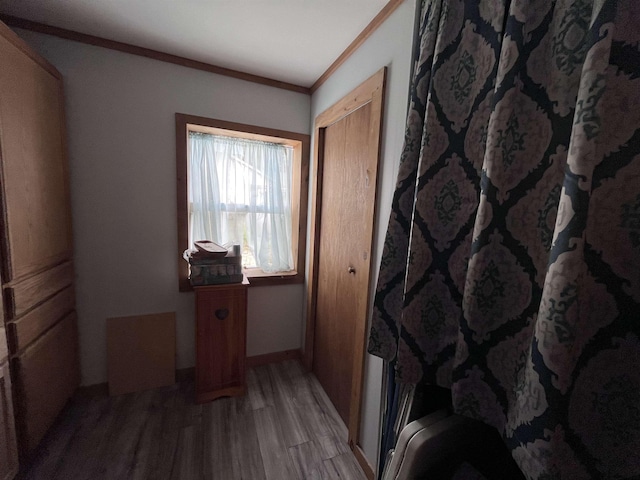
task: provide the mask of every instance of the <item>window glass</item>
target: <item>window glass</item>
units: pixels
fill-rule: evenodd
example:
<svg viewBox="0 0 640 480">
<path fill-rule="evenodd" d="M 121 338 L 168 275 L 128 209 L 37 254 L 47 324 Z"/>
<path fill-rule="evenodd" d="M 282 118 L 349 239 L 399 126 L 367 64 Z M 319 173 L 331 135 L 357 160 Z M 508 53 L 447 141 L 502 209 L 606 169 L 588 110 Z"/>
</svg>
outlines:
<svg viewBox="0 0 640 480">
<path fill-rule="evenodd" d="M 294 267 L 292 244 L 292 203 L 293 147 L 282 144 L 195 132 L 189 132 L 188 182 L 189 208 L 189 243 L 191 248 L 196 240 L 211 240 L 222 245 L 240 244 L 245 268 L 259 268 L 268 273 L 291 271 Z"/>
</svg>

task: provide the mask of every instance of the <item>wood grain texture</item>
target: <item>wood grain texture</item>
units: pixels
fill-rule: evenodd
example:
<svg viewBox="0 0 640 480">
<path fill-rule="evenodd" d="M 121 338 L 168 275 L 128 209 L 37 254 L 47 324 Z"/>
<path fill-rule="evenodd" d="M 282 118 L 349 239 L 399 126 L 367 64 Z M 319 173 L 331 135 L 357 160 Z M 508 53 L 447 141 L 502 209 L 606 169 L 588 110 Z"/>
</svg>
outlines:
<svg viewBox="0 0 640 480">
<path fill-rule="evenodd" d="M 301 401 L 291 378 L 292 372 L 278 368 L 273 364 L 268 367 L 270 370 L 270 377 L 274 383 L 273 387 L 274 393 L 273 402 L 276 409 L 285 414 L 280 416 L 279 423 L 283 430 L 283 436 L 285 443 L 288 447 L 298 445 L 310 441 L 313 433 L 308 430 L 304 417 L 304 413 L 300 407 Z"/>
<path fill-rule="evenodd" d="M 375 480 L 375 471 L 374 466 L 370 463 L 366 457 L 362 448 L 360 445 L 355 445 L 353 449 L 353 453 L 358 463 L 368 480 Z"/>
<path fill-rule="evenodd" d="M 176 341 L 176 333 L 175 329 L 176 317 L 175 312 L 162 313 L 134 316 L 111 318 L 106 319 L 107 353 L 107 366 L 109 389 L 111 395 L 117 395 L 169 385 L 175 383 Z"/>
<path fill-rule="evenodd" d="M 313 367 L 313 361 L 315 318 L 317 303 L 317 290 L 319 259 L 320 230 L 323 191 L 323 164 L 325 139 L 325 127 L 329 125 L 319 124 L 315 129 L 314 156 L 314 170 L 313 174 L 314 182 L 312 190 L 311 216 L 310 221 L 310 257 L 308 267 L 309 280 L 306 288 L 307 302 L 304 357 L 303 361 L 305 368 L 310 371 Z"/>
<path fill-rule="evenodd" d="M 139 433 L 146 422 L 146 418 L 137 414 L 150 399 L 152 392 L 144 391 L 131 402 L 118 402 L 112 421 L 104 428 L 102 440 L 97 449 L 97 456 L 104 458 L 107 463 L 113 466 L 110 473 L 111 478 L 128 478 L 135 464 L 132 457 L 137 443 Z M 103 466 L 92 460 L 85 464 L 84 474 L 89 478 L 101 478 Z M 117 439 L 118 445 L 114 448 L 112 439 Z"/>
<path fill-rule="evenodd" d="M 243 395 L 246 391 L 246 382 L 245 378 L 247 294 L 248 281 L 240 284 L 195 287 L 196 299 L 196 401 L 201 402 L 210 401 L 223 396 Z"/>
<path fill-rule="evenodd" d="M 72 284 L 74 274 L 72 262 L 66 262 L 53 268 L 52 268 L 5 288 L 5 297 L 8 301 L 8 307 L 5 312 L 8 320 L 19 317 L 38 304 L 57 292 Z"/>
<path fill-rule="evenodd" d="M 247 397 L 243 397 L 231 402 L 230 406 L 232 427 L 230 431 L 231 437 L 231 451 L 233 478 L 249 478 L 258 480 L 266 478 L 263 459 L 260 447 L 260 439 L 254 435 L 257 432 L 256 419 L 249 401 Z"/>
<path fill-rule="evenodd" d="M 176 456 L 171 476 L 171 480 L 193 479 L 202 478 L 202 456 L 203 444 L 202 431 L 199 426 L 189 425 L 181 430 L 178 437 Z M 117 478 L 125 478 L 123 477 L 114 477 Z"/>
<path fill-rule="evenodd" d="M 315 93 L 321 85 L 325 83 L 338 68 L 345 63 L 348 58 L 371 36 L 397 8 L 402 4 L 404 0 L 390 0 L 383 8 L 345 50 L 327 69 L 314 83 L 309 90 L 311 94 Z"/>
<path fill-rule="evenodd" d="M 8 324 L 9 338 L 13 352 L 19 352 L 25 348 L 64 316 L 74 310 L 75 306 L 75 301 L 74 288 L 70 286 L 59 292 L 49 299 L 20 318 Z"/>
<path fill-rule="evenodd" d="M 179 56 L 129 44 L 53 26 L 9 15 L 0 15 L 0 20 L 13 27 L 25 29 L 74 41 L 153 59 L 203 71 L 282 89 L 305 94 L 310 94 L 310 89 L 306 87 L 272 79 L 206 63 Z"/>
<path fill-rule="evenodd" d="M 0 90 L 3 94 L 0 104 L 0 129 L 3 227 L 3 279 L 5 283 L 23 278 L 71 257 L 72 247 L 68 169 L 66 157 L 64 103 L 61 79 L 46 68 L 9 39 L 0 36 Z"/>
<path fill-rule="evenodd" d="M 347 427 L 340 417 L 335 407 L 320 384 L 314 376 L 307 376 L 309 380 L 308 387 L 312 396 L 311 404 L 317 404 L 320 408 L 316 410 L 320 415 L 320 422 L 325 425 L 324 428 L 319 428 L 315 430 L 321 436 L 329 436 L 341 440 L 340 445 L 347 444 L 348 436 L 348 431 Z M 329 455 L 331 458 L 333 455 Z"/>
<path fill-rule="evenodd" d="M 17 404 L 19 436 L 22 451 L 28 452 L 34 449 L 67 401 L 72 396 L 79 384 L 79 371 L 77 359 L 77 334 L 75 314 L 69 314 L 27 349 L 12 361 L 15 368 L 16 388 L 21 401 Z"/>
<path fill-rule="evenodd" d="M 319 454 L 319 450 L 313 441 L 309 441 L 289 448 L 289 455 L 293 464 L 297 478 L 312 480 L 320 480 L 327 477 L 328 475 L 324 467 L 323 461 Z"/>
<path fill-rule="evenodd" d="M 325 141 L 326 128 L 369 102 L 381 103 L 373 107 L 375 112 L 382 114 L 386 74 L 386 66 L 372 76 L 335 104 L 316 117 L 314 129 L 315 134 L 314 151 L 314 166 L 310 226 L 310 257 L 307 290 L 307 321 L 305 339 L 304 364 L 307 369 L 312 369 L 313 359 L 313 347 L 316 301 L 316 285 L 318 278 L 319 245 L 320 241 L 322 216 L 321 212 L 324 187 L 324 172 Z M 379 139 L 377 149 L 379 156 Z"/>
<path fill-rule="evenodd" d="M 357 87 L 315 118 L 315 129 L 324 129 L 364 105 L 371 102 L 376 95 L 381 94 L 385 86 L 386 66 L 367 79 Z"/>
<path fill-rule="evenodd" d="M 350 251 L 357 250 L 358 232 L 353 232 L 362 219 L 352 217 L 350 213 L 359 214 L 358 200 L 350 171 L 352 166 L 357 166 L 357 160 L 349 158 L 345 148 L 349 134 L 362 138 L 358 131 L 351 131 L 348 126 L 351 115 L 327 127 L 325 133 L 325 154 L 323 160 L 324 189 L 321 216 L 318 273 L 316 300 L 313 371 L 345 422 L 349 423 L 350 395 L 353 374 L 352 370 L 354 337 L 354 323 L 357 313 L 357 292 L 353 287 L 353 276 L 348 273 Z M 366 106 L 355 111 L 352 115 L 360 118 Z M 355 219 L 356 223 L 349 225 Z"/>
<path fill-rule="evenodd" d="M 235 410 L 235 400 L 240 397 L 235 398 L 222 398 L 216 401 L 203 405 L 204 409 L 203 418 L 205 434 L 204 436 L 205 454 L 203 459 L 204 465 L 204 474 L 205 478 L 233 478 L 233 466 L 234 462 L 232 449 L 231 434 L 233 427 L 233 419 L 230 414 Z"/>
<path fill-rule="evenodd" d="M 271 378 L 268 366 L 260 366 L 249 369 L 248 376 L 248 396 L 253 409 L 256 410 L 267 407 L 271 407 L 275 406 L 275 402 L 274 385 Z"/>
<path fill-rule="evenodd" d="M 323 461 L 323 463 L 327 472 L 327 480 L 360 478 L 359 477 L 363 474 L 359 467 L 351 461 L 352 457 L 352 454 L 343 454 Z"/>
<path fill-rule="evenodd" d="M 195 404 L 192 382 L 114 397 L 77 398 L 71 403 L 38 449 L 23 476 L 27 480 L 44 479 L 55 480 L 109 478 L 154 479 L 271 480 L 335 479 L 365 480 L 365 476 L 346 444 L 346 439 L 330 433 L 333 427 L 314 432 L 315 423 L 310 419 L 328 415 L 333 421 L 342 423 L 335 410 L 327 411 L 321 387 L 313 375 L 304 371 L 298 361 L 287 361 L 276 365 L 262 366 L 249 370 L 249 395 L 243 397 L 223 398 L 201 405 Z M 290 414 L 291 405 L 297 405 L 309 415 L 301 416 L 301 428 L 309 433 L 309 440 L 295 445 L 288 444 L 296 435 L 284 431 L 289 427 L 282 419 Z M 256 404 L 253 399 L 263 397 L 264 401 Z M 276 399 L 283 396 L 289 399 L 285 402 Z M 259 383 L 261 391 L 253 391 Z"/>
<path fill-rule="evenodd" d="M 5 324 L 3 319 L 1 324 L 0 322 L 0 365 L 8 361 L 9 353 L 7 338 L 6 329 Z"/>
<path fill-rule="evenodd" d="M 0 363 L 0 480 L 12 480 L 18 470 L 18 457 L 12 397 L 11 380 L 8 363 Z"/>
<path fill-rule="evenodd" d="M 317 149 L 315 153 L 315 163 L 318 172 L 312 211 L 315 215 L 312 225 L 310 274 L 305 351 L 305 365 L 310 365 L 340 414 L 348 425 L 350 442 L 354 449 L 359 443 L 361 412 L 361 397 L 364 368 L 365 343 L 371 281 L 370 277 L 377 187 L 377 172 L 379 160 L 386 70 L 382 69 L 334 105 L 316 118 Z"/>
<path fill-rule="evenodd" d="M 289 478 L 294 478 L 294 466 L 289 462 L 288 448 L 284 440 L 282 427 L 280 422 L 281 418 L 273 406 L 254 411 L 254 416 L 256 423 L 256 428 L 258 435 L 261 453 L 264 463 L 265 476 L 270 479 Z"/>
<path fill-rule="evenodd" d="M 15 422 L 19 448 L 22 458 L 33 449 L 79 384 L 79 370 L 76 322 L 73 295 L 55 295 L 73 283 L 71 216 L 62 77 L 58 71 L 4 25 L 0 24 L 0 274 L 2 281 L 2 320 L 3 328 L 0 356 L 4 361 L 9 355 L 13 389 L 4 363 L 2 411 L 5 416 L 14 400 L 14 412 L 3 421 L 2 433 L 6 434 L 5 427 Z M 9 351 L 6 350 L 5 333 L 10 333 Z M 5 466 L 8 460 L 2 458 L 0 465 Z M 2 454 L 7 452 L 3 442 Z"/>
<path fill-rule="evenodd" d="M 12 30 L 4 23 L 0 22 L 0 35 L 7 41 L 13 44 L 13 45 L 27 56 L 37 63 L 44 69 L 48 71 L 53 76 L 62 79 L 61 75 L 53 65 L 41 56 L 25 42 Z M 0 21 L 4 17 L 0 13 Z"/>
<path fill-rule="evenodd" d="M 251 369 L 273 363 L 280 363 L 289 360 L 302 360 L 302 354 L 299 349 L 295 349 L 248 357 L 246 357 L 245 364 L 247 370 L 248 383 L 251 383 Z M 94 397 L 105 396 L 109 394 L 108 382 L 79 387 L 77 394 L 88 399 Z M 195 377 L 195 367 L 186 367 L 188 368 L 176 369 L 175 376 L 177 382 L 193 381 Z"/>
<path fill-rule="evenodd" d="M 358 311 L 360 315 L 355 323 L 355 340 L 353 359 L 353 369 L 354 373 L 350 406 L 351 416 L 348 426 L 350 447 L 357 453 L 356 457 L 368 477 L 373 479 L 374 473 L 373 468 L 367 462 L 362 452 L 360 443 L 362 395 L 364 376 L 367 334 L 367 320 L 370 316 L 369 308 L 371 295 L 371 272 L 373 257 L 375 221 L 377 211 L 378 169 L 381 155 L 382 133 L 386 85 L 386 69 L 382 69 L 374 77 L 378 82 L 371 91 L 371 110 L 367 144 L 369 148 L 365 168 L 360 174 L 360 178 L 364 183 L 362 193 L 362 217 L 367 219 L 366 225 L 363 229 L 361 248 L 361 274 L 357 287 L 359 292 L 367 292 L 358 296 Z M 364 252 L 368 252 L 368 259 L 365 258 Z"/>
<path fill-rule="evenodd" d="M 272 363 L 279 363 L 288 360 L 301 360 L 302 354 L 300 349 L 289 350 L 276 352 L 248 357 L 247 356 L 246 363 L 247 368 L 251 368 Z"/>
</svg>

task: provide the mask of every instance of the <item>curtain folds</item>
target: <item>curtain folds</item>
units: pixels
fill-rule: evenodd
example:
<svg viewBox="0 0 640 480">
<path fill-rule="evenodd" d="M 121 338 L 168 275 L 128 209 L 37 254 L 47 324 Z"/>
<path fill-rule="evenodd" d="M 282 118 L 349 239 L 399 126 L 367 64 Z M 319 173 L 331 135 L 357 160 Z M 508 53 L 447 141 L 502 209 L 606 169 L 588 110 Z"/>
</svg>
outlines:
<svg viewBox="0 0 640 480">
<path fill-rule="evenodd" d="M 485 421 L 500 430 L 514 458 L 528 478 L 628 478 L 640 475 L 640 33 L 640 4 L 630 0 L 480 0 L 425 0 L 422 5 L 415 73 L 412 82 L 404 146 L 381 265 L 369 341 L 369 352 L 396 363 L 396 377 L 403 383 L 424 382 L 451 388 L 455 412 Z"/>
<path fill-rule="evenodd" d="M 291 209 L 293 150 L 286 146 L 272 143 L 191 132 L 189 136 L 190 148 L 189 162 L 190 242 L 201 239 L 212 240 L 220 244 L 231 243 L 247 246 L 257 266 L 266 272 L 279 272 L 292 270 L 294 265 L 292 252 Z"/>
</svg>

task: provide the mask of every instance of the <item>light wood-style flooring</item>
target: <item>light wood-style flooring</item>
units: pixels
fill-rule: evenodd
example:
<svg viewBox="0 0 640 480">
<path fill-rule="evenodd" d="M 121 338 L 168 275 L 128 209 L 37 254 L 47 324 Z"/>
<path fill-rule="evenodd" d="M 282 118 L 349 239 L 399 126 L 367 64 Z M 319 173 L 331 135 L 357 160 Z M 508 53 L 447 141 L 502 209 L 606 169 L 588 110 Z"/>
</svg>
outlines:
<svg viewBox="0 0 640 480">
<path fill-rule="evenodd" d="M 75 400 L 65 409 L 60 420 L 44 440 L 23 478 L 42 480 L 111 479 L 177 479 L 181 480 L 204 479 L 237 480 L 342 479 L 365 480 L 365 476 L 346 443 L 346 428 L 313 374 L 306 372 L 298 361 L 287 362 L 248 369 L 248 393 L 245 397 L 223 398 L 200 406 L 194 403 L 193 382 L 184 382 L 172 386 L 126 395 Z"/>
</svg>

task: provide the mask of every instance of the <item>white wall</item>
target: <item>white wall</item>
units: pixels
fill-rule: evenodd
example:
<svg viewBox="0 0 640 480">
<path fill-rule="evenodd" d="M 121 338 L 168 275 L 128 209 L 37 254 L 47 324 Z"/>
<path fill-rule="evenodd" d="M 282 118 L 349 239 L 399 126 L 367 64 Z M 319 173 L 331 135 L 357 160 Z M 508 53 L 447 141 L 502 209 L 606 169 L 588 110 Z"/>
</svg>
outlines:
<svg viewBox="0 0 640 480">
<path fill-rule="evenodd" d="M 384 66 L 388 67 L 384 116 L 382 152 L 379 168 L 378 200 L 374 246 L 372 292 L 375 292 L 375 286 L 395 185 L 398 165 L 403 144 L 410 74 L 412 42 L 414 22 L 415 0 L 405 0 L 385 22 L 312 96 L 311 107 L 312 118 L 316 117 Z M 381 406 L 382 360 L 367 354 L 365 365 L 365 377 L 363 393 L 363 408 L 360 439 L 365 455 L 374 469 L 377 463 Z"/>
<path fill-rule="evenodd" d="M 194 366 L 194 301 L 192 293 L 177 293 L 177 246 L 175 133 L 174 114 L 178 112 L 309 134 L 310 100 L 308 96 L 26 31 L 18 34 L 57 67 L 64 77 L 71 177 L 72 210 L 74 226 L 77 307 L 79 324 L 82 383 L 88 385 L 106 381 L 105 318 L 169 311 L 177 311 L 177 368 Z M 301 347 L 303 286 L 288 286 L 249 288 L 248 356 Z"/>
</svg>

